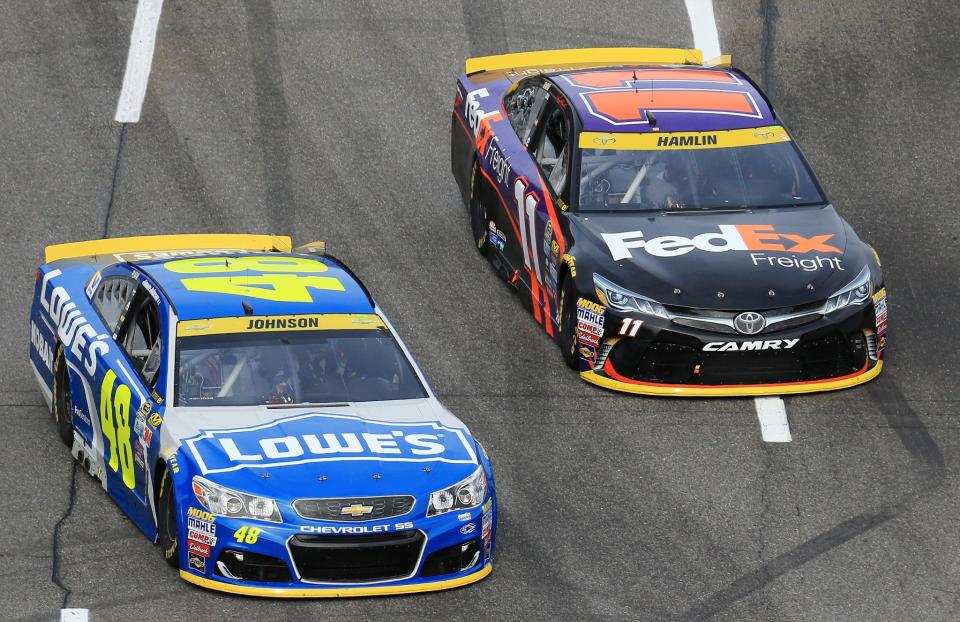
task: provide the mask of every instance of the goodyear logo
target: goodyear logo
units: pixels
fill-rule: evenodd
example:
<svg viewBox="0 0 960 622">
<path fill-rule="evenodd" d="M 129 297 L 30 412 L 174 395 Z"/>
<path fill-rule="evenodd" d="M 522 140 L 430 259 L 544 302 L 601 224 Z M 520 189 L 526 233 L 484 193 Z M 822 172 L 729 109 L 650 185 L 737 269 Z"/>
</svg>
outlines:
<svg viewBox="0 0 960 622">
<path fill-rule="evenodd" d="M 202 474 L 228 472 L 250 467 L 267 468 L 318 462 L 357 460 L 410 462 L 438 462 L 476 464 L 477 460 L 471 442 L 461 429 L 449 428 L 435 422 L 413 423 L 395 423 L 365 420 L 354 416 L 311 413 L 277 420 L 267 424 L 246 428 L 206 431 L 184 443 L 197 462 Z"/>
</svg>

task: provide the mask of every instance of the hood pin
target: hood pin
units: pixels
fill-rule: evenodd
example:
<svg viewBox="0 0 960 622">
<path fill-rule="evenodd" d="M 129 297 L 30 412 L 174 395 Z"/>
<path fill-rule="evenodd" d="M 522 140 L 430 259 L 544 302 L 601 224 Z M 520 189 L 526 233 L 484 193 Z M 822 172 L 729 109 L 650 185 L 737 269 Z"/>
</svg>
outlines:
<svg viewBox="0 0 960 622">
<path fill-rule="evenodd" d="M 377 473 L 373 473 L 373 478 L 378 480 L 382 478 L 381 474 Z"/>
<path fill-rule="evenodd" d="M 773 291 L 772 289 L 768 291 L 768 296 L 773 297 L 776 295 L 774 289 Z"/>
<path fill-rule="evenodd" d="M 720 291 L 718 293 L 717 291 L 717 296 L 719 299 L 723 299 L 725 295 L 724 292 Z"/>
<path fill-rule="evenodd" d="M 424 467 L 423 470 L 424 473 L 430 473 L 431 471 L 430 467 Z"/>
<path fill-rule="evenodd" d="M 322 475 L 321 475 L 317 477 L 317 480 L 323 482 L 323 481 L 327 481 L 328 478 L 326 476 Z"/>
<path fill-rule="evenodd" d="M 681 290 L 678 288 L 674 288 L 673 291 L 674 295 L 679 295 L 681 294 Z"/>
</svg>

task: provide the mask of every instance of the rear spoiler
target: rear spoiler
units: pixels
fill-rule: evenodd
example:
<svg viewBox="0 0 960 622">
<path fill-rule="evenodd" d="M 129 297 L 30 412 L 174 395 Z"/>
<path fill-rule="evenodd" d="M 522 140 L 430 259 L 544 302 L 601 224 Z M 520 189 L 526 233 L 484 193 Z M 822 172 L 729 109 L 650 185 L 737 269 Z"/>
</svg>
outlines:
<svg viewBox="0 0 960 622">
<path fill-rule="evenodd" d="M 526 68 L 576 68 L 647 64 L 660 65 L 698 65 L 724 67 L 730 67 L 731 58 L 728 54 L 704 63 L 702 52 L 698 49 L 660 48 L 582 48 L 538 51 L 469 58 L 465 64 L 465 73 L 470 74 L 486 71 L 497 71 Z"/>
<path fill-rule="evenodd" d="M 161 251 L 224 249 L 271 252 L 292 252 L 292 242 L 290 237 L 252 234 L 182 234 L 111 238 L 53 245 L 45 247 L 45 263 L 65 259 L 124 253 Z"/>
</svg>

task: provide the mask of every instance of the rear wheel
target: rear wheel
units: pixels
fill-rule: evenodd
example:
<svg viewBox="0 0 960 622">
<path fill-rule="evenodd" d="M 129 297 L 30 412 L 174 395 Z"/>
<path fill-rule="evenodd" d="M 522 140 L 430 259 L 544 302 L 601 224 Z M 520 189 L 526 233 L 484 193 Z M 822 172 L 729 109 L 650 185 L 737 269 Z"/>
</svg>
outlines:
<svg viewBox="0 0 960 622">
<path fill-rule="evenodd" d="M 158 543 L 168 564 L 175 568 L 179 568 L 179 561 L 176 500 L 174 491 L 172 478 L 168 470 L 164 469 L 160 484 L 158 507 Z"/>
<path fill-rule="evenodd" d="M 572 278 L 566 277 L 563 282 L 560 293 L 558 307 L 558 318 L 560 338 L 559 343 L 564 361 L 570 369 L 580 370 L 578 347 L 578 341 L 576 333 L 576 294 L 574 290 Z"/>
<path fill-rule="evenodd" d="M 487 212 L 484 203 L 484 194 L 485 185 L 479 170 L 479 162 L 474 159 L 471 176 L 470 213 L 471 229 L 475 245 L 479 253 L 483 256 L 487 255 L 488 236 L 487 231 Z"/>
<path fill-rule="evenodd" d="M 57 428 L 58 435 L 65 445 L 72 447 L 74 433 L 73 428 L 73 410 L 70 377 L 63 350 L 59 349 L 55 360 L 53 372 L 54 379 L 53 394 L 53 412 Z"/>
</svg>

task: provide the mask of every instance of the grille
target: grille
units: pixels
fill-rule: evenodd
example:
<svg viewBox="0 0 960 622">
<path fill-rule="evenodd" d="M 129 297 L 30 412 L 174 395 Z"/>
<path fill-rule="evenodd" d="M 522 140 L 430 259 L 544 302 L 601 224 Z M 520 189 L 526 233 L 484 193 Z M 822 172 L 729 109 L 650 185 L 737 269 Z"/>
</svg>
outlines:
<svg viewBox="0 0 960 622">
<path fill-rule="evenodd" d="M 856 372 L 865 365 L 869 344 L 861 332 L 848 338 L 836 333 L 810 340 L 789 350 L 777 350 L 734 352 L 704 352 L 699 345 L 665 342 L 655 342 L 646 346 L 635 341 L 620 341 L 612 350 L 609 359 L 617 373 L 637 381 L 671 384 L 715 385 L 777 383 L 823 380 Z"/>
<path fill-rule="evenodd" d="M 723 334 L 739 334 L 732 326 L 716 323 L 716 320 L 731 322 L 741 311 L 724 311 L 705 309 L 674 307 L 668 307 L 670 313 L 680 317 L 672 317 L 671 321 L 676 324 L 711 332 Z M 822 317 L 821 309 L 824 303 L 819 302 L 804 305 L 764 310 L 759 312 L 765 317 L 768 324 L 759 334 L 766 334 L 797 327 L 814 322 Z M 778 321 L 778 318 L 798 314 L 800 316 Z"/>
<path fill-rule="evenodd" d="M 385 519 L 406 514 L 411 510 L 415 502 L 414 497 L 407 495 L 352 498 L 301 499 L 294 502 L 294 508 L 300 516 L 306 519 L 351 522 Z M 354 515 L 350 512 L 344 513 L 343 509 L 353 507 L 372 508 L 368 513 Z"/>
<path fill-rule="evenodd" d="M 404 578 L 413 575 L 425 542 L 425 535 L 416 529 L 392 533 L 351 536 L 297 535 L 290 539 L 289 546 L 293 562 L 302 579 L 306 581 L 334 583 L 368 582 Z"/>
</svg>

